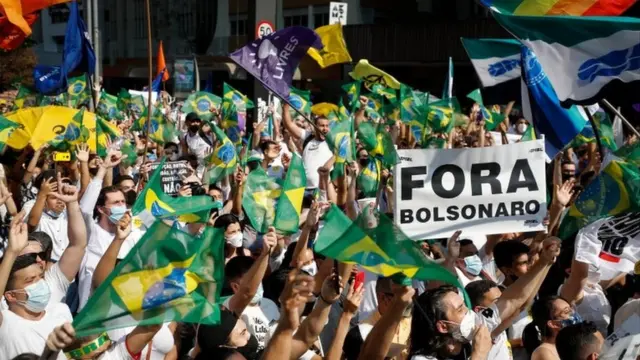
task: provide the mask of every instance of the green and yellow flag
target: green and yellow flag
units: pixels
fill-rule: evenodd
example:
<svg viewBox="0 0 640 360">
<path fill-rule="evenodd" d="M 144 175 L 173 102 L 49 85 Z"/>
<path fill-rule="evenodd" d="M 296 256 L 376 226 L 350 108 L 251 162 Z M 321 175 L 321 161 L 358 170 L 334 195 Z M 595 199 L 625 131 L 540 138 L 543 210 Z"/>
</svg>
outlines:
<svg viewBox="0 0 640 360">
<path fill-rule="evenodd" d="M 9 137 L 13 131 L 15 129 L 20 127 L 20 124 L 14 122 L 0 115 L 0 153 L 3 151 Z"/>
<path fill-rule="evenodd" d="M 311 111 L 311 107 L 312 105 L 310 100 L 310 96 L 311 92 L 308 90 L 301 90 L 291 86 L 290 90 L 290 94 L 288 99 L 288 103 L 293 107 L 299 111 L 305 114 L 309 114 Z"/>
<path fill-rule="evenodd" d="M 144 99 L 141 95 L 137 95 L 133 96 L 125 89 L 121 89 L 118 95 L 118 100 L 117 104 L 120 111 L 129 112 L 138 115 L 142 114 L 146 108 L 146 105 Z"/>
<path fill-rule="evenodd" d="M 408 238 L 385 214 L 381 214 L 376 211 L 370 211 L 369 207 L 365 208 L 356 220 L 352 221 L 333 204 L 325 218 L 325 225 L 319 234 L 314 246 L 315 251 L 329 258 L 335 259 L 350 264 L 358 264 L 368 271 L 386 277 L 401 274 L 409 278 L 421 280 L 437 280 L 463 288 L 454 274 L 434 261 L 426 257 L 420 248 L 419 244 Z"/>
<path fill-rule="evenodd" d="M 384 167 L 389 168 L 398 163 L 399 159 L 391 136 L 388 132 L 384 131 L 382 126 L 375 126 L 369 122 L 364 122 L 359 125 L 357 135 L 362 145 L 372 157 L 377 158 L 381 161 Z"/>
<path fill-rule="evenodd" d="M 372 89 L 371 92 L 380 96 L 382 96 L 392 103 L 396 103 L 398 99 L 396 90 L 391 88 L 386 87 L 379 84 L 375 84 Z"/>
<path fill-rule="evenodd" d="M 306 185 L 306 175 L 302 158 L 294 152 L 283 184 L 282 193 L 278 201 L 278 205 L 275 216 L 274 227 L 283 233 L 290 234 L 297 232 L 299 228 L 302 206 Z"/>
<path fill-rule="evenodd" d="M 261 166 L 250 172 L 245 182 L 244 187 L 242 205 L 247 216 L 253 228 L 259 233 L 264 233 L 268 232 L 268 228 L 273 225 L 278 201 L 280 197 L 282 190 L 281 186 L 272 178 L 268 176 Z"/>
<path fill-rule="evenodd" d="M 457 99 L 455 98 L 445 100 L 441 100 L 428 105 L 427 121 L 433 132 L 449 134 L 453 129 L 455 124 L 454 117 L 454 113 L 456 110 Z M 449 106 L 450 103 L 454 104 L 453 106 Z M 459 105 L 457 105 L 458 109 Z"/>
<path fill-rule="evenodd" d="M 123 120 L 123 115 L 118 106 L 118 97 L 108 94 L 106 91 L 102 90 L 99 102 L 97 108 L 97 114 L 102 116 L 109 120 Z"/>
<path fill-rule="evenodd" d="M 528 129 L 523 134 L 520 141 L 528 141 L 535 140 L 537 139 L 535 131 L 534 126 L 530 125 L 526 128 Z"/>
<path fill-rule="evenodd" d="M 213 123 L 209 123 L 215 136 L 218 144 L 209 157 L 205 159 L 210 168 L 208 171 L 208 184 L 214 184 L 221 180 L 225 176 L 231 175 L 236 169 L 238 162 L 238 157 L 236 151 L 236 147 L 219 127 Z"/>
<path fill-rule="evenodd" d="M 68 80 L 68 84 L 67 91 L 69 98 L 71 107 L 78 108 L 82 106 L 88 106 L 89 102 L 91 98 L 91 90 L 87 84 L 86 77 L 86 73 L 77 77 L 71 78 Z"/>
<path fill-rule="evenodd" d="M 327 118 L 331 115 L 332 112 L 338 112 L 340 108 L 336 105 L 331 103 L 324 102 L 322 103 L 315 104 L 311 107 L 311 111 L 314 115 L 321 116 Z"/>
<path fill-rule="evenodd" d="M 31 107 L 35 106 L 36 102 L 36 95 L 34 94 L 27 88 L 22 85 L 19 85 L 18 91 L 16 96 L 14 100 L 13 111 L 27 107 Z"/>
<path fill-rule="evenodd" d="M 65 132 L 58 135 L 53 139 L 49 143 L 52 148 L 61 151 L 69 151 L 76 145 L 88 142 L 90 131 L 83 123 L 84 114 L 85 110 L 82 107 L 73 117 L 66 127 Z"/>
<path fill-rule="evenodd" d="M 480 115 L 485 122 L 485 128 L 489 131 L 493 131 L 497 128 L 499 124 L 503 122 L 506 117 L 499 113 L 490 110 L 484 105 L 480 89 L 476 89 L 467 95 L 468 98 L 473 100 L 479 106 L 480 110 Z M 475 118 L 470 120 L 476 120 Z"/>
<path fill-rule="evenodd" d="M 332 65 L 343 63 L 348 63 L 352 61 L 352 59 L 348 51 L 345 40 L 343 35 L 342 26 L 339 22 L 335 24 L 320 27 L 315 30 L 322 42 L 323 48 L 320 50 L 313 48 L 308 49 L 308 55 L 312 57 L 322 69 Z"/>
<path fill-rule="evenodd" d="M 348 102 L 349 109 L 352 113 L 358 108 L 359 98 L 360 97 L 362 81 L 357 79 L 356 81 L 343 85 L 342 88 L 346 93 Z"/>
<path fill-rule="evenodd" d="M 395 89 L 400 89 L 400 82 L 391 75 L 376 67 L 370 64 L 367 59 L 361 59 L 349 74 L 354 80 L 362 80 L 367 89 L 372 89 L 373 85 L 378 84 Z"/>
<path fill-rule="evenodd" d="M 96 116 L 96 151 L 99 157 L 103 158 L 107 155 L 108 151 L 107 147 L 108 141 L 115 139 L 118 135 L 116 131 L 110 126 L 110 124 L 99 116 Z"/>
<path fill-rule="evenodd" d="M 221 98 L 213 94 L 204 91 L 200 91 L 192 94 L 185 100 L 181 110 L 183 113 L 188 114 L 192 112 L 196 113 L 199 117 L 203 121 L 211 119 L 213 115 L 211 112 L 211 108 L 215 108 L 219 109 L 222 102 Z"/>
<path fill-rule="evenodd" d="M 164 144 L 168 142 L 173 142 L 177 134 L 177 131 L 174 124 L 166 119 L 164 115 L 160 109 L 156 107 L 153 107 L 154 114 L 150 119 L 150 125 L 147 124 L 148 113 L 148 109 L 145 108 L 144 112 L 134 121 L 132 128 L 133 131 L 140 131 L 145 133 L 149 130 L 149 138 L 156 143 L 160 144 Z"/>
<path fill-rule="evenodd" d="M 109 330 L 140 325 L 161 324 L 174 321 L 179 322 L 214 325 L 218 323 L 220 318 L 219 300 L 224 278 L 224 235 L 222 230 L 211 227 L 207 227 L 202 235 L 196 237 L 181 231 L 160 221 L 156 221 L 145 233 L 140 240 L 91 296 L 88 303 L 74 319 L 73 324 L 78 337 L 101 333 Z"/>
<path fill-rule="evenodd" d="M 360 189 L 365 197 L 375 197 L 378 191 L 382 167 L 380 160 L 376 159 L 370 159 L 366 167 L 364 167 L 358 175 L 356 179 L 357 188 Z"/>
<path fill-rule="evenodd" d="M 226 83 L 224 83 L 223 88 L 224 93 L 223 98 L 230 100 L 237 106 L 244 103 L 245 108 L 248 109 L 254 108 L 255 106 L 253 102 L 250 98 Z"/>
<path fill-rule="evenodd" d="M 355 139 L 353 125 L 353 119 L 349 118 L 346 120 L 337 122 L 335 126 L 330 131 L 326 136 L 326 143 L 333 152 L 335 159 L 334 169 L 332 173 L 332 178 L 336 179 L 345 175 L 346 171 L 346 164 L 355 160 Z"/>
</svg>

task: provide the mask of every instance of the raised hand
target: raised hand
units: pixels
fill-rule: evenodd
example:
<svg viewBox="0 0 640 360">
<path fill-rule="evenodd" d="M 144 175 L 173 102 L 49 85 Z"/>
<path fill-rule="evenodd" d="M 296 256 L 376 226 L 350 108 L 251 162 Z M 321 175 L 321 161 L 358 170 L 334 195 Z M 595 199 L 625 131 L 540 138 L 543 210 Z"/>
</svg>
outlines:
<svg viewBox="0 0 640 360">
<path fill-rule="evenodd" d="M 39 191 L 39 195 L 40 193 L 44 196 L 47 196 L 58 191 L 58 183 L 56 179 L 52 177 L 45 181 L 43 181 L 41 185 Z"/>
<path fill-rule="evenodd" d="M 359 286 L 357 289 L 352 285 L 349 289 L 345 300 L 343 303 L 343 314 L 352 318 L 357 312 L 363 297 L 364 292 L 364 288 L 363 284 L 359 284 Z"/>
<path fill-rule="evenodd" d="M 460 237 L 461 232 L 462 231 L 458 230 L 449 238 L 447 248 L 449 256 L 452 259 L 456 259 L 459 257 L 460 251 L 460 245 L 458 241 L 459 235 Z"/>
<path fill-rule="evenodd" d="M 298 329 L 300 318 L 300 308 L 311 299 L 315 283 L 314 278 L 301 272 L 297 269 L 293 269 L 288 275 L 287 281 L 279 299 L 283 312 L 282 316 L 280 318 L 280 324 L 286 328 L 292 330 Z"/>
<path fill-rule="evenodd" d="M 318 224 L 320 217 L 330 208 L 330 203 L 326 202 L 320 202 L 314 201 L 312 204 L 306 219 L 305 225 L 309 227 L 313 227 Z"/>
<path fill-rule="evenodd" d="M 79 162 L 86 163 L 89 161 L 89 153 L 90 155 L 89 146 L 86 144 L 79 144 L 76 149 L 75 155 Z"/>
<path fill-rule="evenodd" d="M 368 103 L 368 98 L 365 96 L 361 96 L 360 95 L 359 100 L 360 109 L 365 109 Z"/>
<path fill-rule="evenodd" d="M 119 151 L 111 149 L 109 151 L 102 164 L 103 167 L 107 169 L 111 169 L 119 165 L 121 162 L 126 156 L 126 155 L 122 156 L 124 155 Z"/>
<path fill-rule="evenodd" d="M 4 184 L 0 180 L 0 206 L 4 205 L 11 197 L 12 195 L 12 193 L 10 193 Z"/>
<path fill-rule="evenodd" d="M 27 224 L 22 221 L 24 217 L 24 209 L 11 221 L 8 240 L 8 246 L 7 250 L 13 254 L 18 255 L 28 244 L 28 229 Z"/>
<path fill-rule="evenodd" d="M 561 242 L 559 238 L 555 237 L 550 237 L 545 239 L 542 246 L 542 250 L 540 254 L 540 260 L 545 262 L 551 264 L 555 262 L 557 257 L 560 253 L 561 247 Z"/>
<path fill-rule="evenodd" d="M 71 324 L 67 322 L 60 326 L 56 327 L 53 331 L 48 337 L 46 341 L 46 347 L 53 352 L 57 352 L 66 348 L 74 342 L 75 338 L 75 331 Z"/>
<path fill-rule="evenodd" d="M 127 212 L 120 220 L 116 228 L 116 239 L 120 240 L 124 240 L 128 237 L 132 230 L 132 221 L 131 215 Z"/>
<path fill-rule="evenodd" d="M 554 200 L 559 204 L 565 207 L 568 205 L 574 193 L 573 186 L 574 188 L 574 182 L 570 180 L 566 180 L 562 185 L 555 185 L 555 193 Z"/>
<path fill-rule="evenodd" d="M 242 167 L 238 167 L 235 174 L 234 178 L 236 183 L 238 186 L 242 186 L 244 183 L 244 182 L 246 179 L 244 172 L 241 168 Z"/>
<path fill-rule="evenodd" d="M 58 192 L 51 193 L 51 196 L 55 197 L 55 198 L 60 200 L 67 204 L 78 201 L 79 192 L 76 186 L 63 184 Z"/>
<path fill-rule="evenodd" d="M 321 300 L 328 304 L 332 304 L 339 299 L 340 295 L 344 288 L 343 284 L 339 275 L 334 272 L 324 280 L 321 291 Z M 339 285 L 339 289 L 336 289 L 336 283 L 340 284 Z"/>
<path fill-rule="evenodd" d="M 269 227 L 268 231 L 263 237 L 263 254 L 264 252 L 268 253 L 271 253 L 275 248 L 277 244 L 277 236 L 274 227 Z"/>
</svg>

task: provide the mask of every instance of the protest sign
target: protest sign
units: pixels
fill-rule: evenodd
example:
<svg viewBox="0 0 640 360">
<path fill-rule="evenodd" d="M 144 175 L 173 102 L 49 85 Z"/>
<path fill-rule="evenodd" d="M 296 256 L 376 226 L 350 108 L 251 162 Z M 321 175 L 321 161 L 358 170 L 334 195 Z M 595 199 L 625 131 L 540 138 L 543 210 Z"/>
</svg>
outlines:
<svg viewBox="0 0 640 360">
<path fill-rule="evenodd" d="M 506 133 L 507 141 L 508 139 L 509 144 L 512 144 L 517 142 L 521 140 L 522 136 L 518 134 Z M 495 145 L 503 145 L 502 138 L 502 134 L 499 132 L 492 131 L 490 133 L 494 140 Z"/>
<path fill-rule="evenodd" d="M 547 212 L 546 195 L 544 141 L 538 140 L 497 147 L 450 149 L 398 150 L 401 161 L 394 169 L 395 220 L 402 231 L 414 240 L 447 237 L 459 229 L 470 235 L 482 235 L 502 233 L 544 230 L 543 220 Z"/>
<path fill-rule="evenodd" d="M 162 186 L 164 193 L 169 195 L 173 195 L 177 194 L 181 186 L 181 182 L 182 178 L 187 176 L 189 172 L 187 162 L 185 161 L 176 161 L 174 162 L 166 162 L 163 167 L 161 174 L 161 178 Z M 151 166 L 152 171 L 156 169 L 160 163 L 152 163 Z"/>
<path fill-rule="evenodd" d="M 629 273 L 634 270 L 634 264 L 640 260 L 640 213 L 636 212 L 622 214 L 598 220 L 581 229 L 576 236 L 576 251 L 575 260 L 590 264 L 597 268 L 600 275 L 600 280 L 610 280 L 621 272 Z"/>
</svg>

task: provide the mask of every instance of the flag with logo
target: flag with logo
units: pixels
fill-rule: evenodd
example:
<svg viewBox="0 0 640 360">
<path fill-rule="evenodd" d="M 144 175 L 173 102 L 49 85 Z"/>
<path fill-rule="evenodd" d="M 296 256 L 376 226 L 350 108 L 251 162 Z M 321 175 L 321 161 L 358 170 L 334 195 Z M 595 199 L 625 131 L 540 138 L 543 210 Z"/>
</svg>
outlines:
<svg viewBox="0 0 640 360">
<path fill-rule="evenodd" d="M 640 19 L 620 17 L 574 17 L 552 16 L 539 17 L 506 15 L 494 12 L 494 16 L 499 23 L 534 53 L 550 84 L 554 89 L 560 102 L 564 104 L 593 104 L 604 96 L 603 90 L 612 91 L 612 87 L 619 91 L 624 91 L 629 86 L 631 91 L 635 91 L 631 83 L 640 80 L 640 66 L 637 60 L 637 55 L 640 49 Z"/>
<path fill-rule="evenodd" d="M 476 89 L 467 95 L 467 98 L 472 99 L 479 106 L 479 110 L 477 116 L 481 117 L 482 120 L 485 121 L 485 128 L 490 131 L 494 131 L 498 126 L 505 118 L 505 116 L 499 113 L 495 112 L 488 108 L 484 106 L 482 95 L 480 89 Z"/>
<path fill-rule="evenodd" d="M 231 175 L 235 171 L 238 164 L 238 158 L 234 144 L 232 142 L 218 126 L 213 123 L 209 123 L 216 138 L 216 147 L 210 155 L 205 160 L 209 167 L 208 174 L 209 184 L 214 184 L 221 180 L 225 176 Z"/>
<path fill-rule="evenodd" d="M 110 124 L 99 116 L 96 116 L 96 152 L 99 157 L 103 158 L 107 155 L 108 151 L 107 147 L 109 142 L 116 138 L 118 134 L 110 125 Z"/>
<path fill-rule="evenodd" d="M 85 74 L 69 79 L 68 82 L 67 92 L 71 107 L 78 108 L 82 106 L 88 106 L 89 102 L 91 98 L 91 89 L 87 85 L 86 78 Z"/>
<path fill-rule="evenodd" d="M 84 308 L 74 319 L 73 324 L 77 336 L 81 337 L 120 328 L 159 324 L 174 322 L 215 325 L 219 322 L 220 315 L 219 300 L 224 278 L 224 235 L 222 230 L 211 227 L 207 227 L 201 236 L 193 236 L 161 221 L 156 221 L 95 291 Z"/>
<path fill-rule="evenodd" d="M 502 13 L 523 16 L 563 15 L 574 16 L 617 16 L 623 13 L 634 4 L 636 0 L 573 0 L 569 1 L 563 0 L 547 0 L 543 1 L 517 0 L 482 0 L 483 4 L 488 7 L 492 7 L 496 10 Z"/>
<path fill-rule="evenodd" d="M 430 129 L 435 133 L 443 133 L 447 134 L 451 132 L 455 125 L 454 118 L 454 114 L 459 107 L 457 99 L 453 98 L 453 99 L 442 100 L 429 104 L 427 110 L 427 121 Z"/>
<path fill-rule="evenodd" d="M 368 164 L 361 170 L 356 179 L 356 184 L 358 189 L 360 189 L 365 197 L 376 197 L 377 195 L 382 167 L 380 160 L 370 158 Z"/>
<path fill-rule="evenodd" d="M 178 135 L 174 124 L 166 119 L 164 115 L 160 109 L 154 106 L 153 111 L 153 115 L 149 118 L 149 112 L 146 108 L 139 118 L 134 121 L 132 128 L 133 131 L 148 132 L 151 140 L 159 144 L 165 144 L 169 142 L 173 142 L 175 137 Z"/>
<path fill-rule="evenodd" d="M 342 29 L 342 25 L 339 23 L 319 27 L 315 30 L 322 42 L 323 48 L 318 50 L 314 48 L 309 48 L 308 53 L 318 64 L 322 69 L 332 65 L 343 63 L 350 63 L 352 60 L 347 48 Z"/>
<path fill-rule="evenodd" d="M 400 82 L 391 75 L 376 67 L 370 64 L 368 60 L 364 59 L 361 59 L 349 74 L 354 80 L 361 80 L 367 89 L 371 90 L 376 83 L 396 90 L 400 88 Z"/>
<path fill-rule="evenodd" d="M 462 38 L 462 43 L 481 82 L 483 87 L 490 87 L 511 80 L 521 77 L 520 64 L 520 45 L 519 41 L 512 39 L 472 39 Z"/>
<path fill-rule="evenodd" d="M 15 129 L 20 127 L 20 124 L 14 122 L 0 115 L 0 153 L 3 151 L 7 142 L 9 137 L 13 131 Z"/>
<path fill-rule="evenodd" d="M 344 121 L 339 121 L 326 136 L 326 140 L 327 144 L 333 153 L 335 158 L 334 168 L 332 174 L 332 178 L 335 179 L 344 176 L 346 173 L 346 164 L 355 160 L 355 139 L 352 118 Z"/>
<path fill-rule="evenodd" d="M 292 87 L 289 95 L 288 102 L 291 106 L 299 111 L 304 114 L 309 114 L 311 111 L 311 102 L 310 98 L 311 92 L 308 90 L 302 90 Z"/>
<path fill-rule="evenodd" d="M 222 102 L 221 98 L 213 94 L 206 92 L 201 91 L 192 94 L 185 100 L 181 109 L 182 113 L 188 114 L 192 112 L 196 113 L 200 119 L 204 121 L 212 119 L 213 114 L 211 113 L 211 109 L 214 108 L 219 109 Z"/>
<path fill-rule="evenodd" d="M 368 271 L 383 277 L 389 277 L 400 274 L 413 279 L 425 281 L 430 280 L 440 281 L 451 284 L 459 288 L 463 288 L 455 275 L 441 265 L 430 259 L 420 250 L 420 245 L 407 237 L 400 229 L 395 226 L 390 218 L 372 209 L 370 205 L 365 208 L 355 221 L 351 221 L 336 205 L 332 205 L 325 217 L 325 225 L 320 232 L 314 245 L 314 250 L 324 256 L 350 264 L 357 264 Z"/>
<path fill-rule="evenodd" d="M 246 114 L 247 110 L 255 107 L 254 103 L 246 96 L 226 83 L 224 83 L 224 89 L 223 102 L 231 102 L 234 106 L 234 110 L 231 116 L 225 117 L 223 119 L 223 128 L 227 128 L 232 126 L 236 126 L 244 130 L 246 126 Z"/>
<path fill-rule="evenodd" d="M 309 28 L 300 26 L 293 26 L 272 33 L 255 40 L 230 54 L 230 58 L 249 73 L 280 98 L 284 100 L 288 99 L 293 76 L 301 60 L 310 48 L 322 49 L 322 43 L 317 34 Z"/>
<path fill-rule="evenodd" d="M 7 52 L 17 49 L 21 45 L 23 44 L 27 36 L 19 27 L 9 21 L 6 16 L 0 17 L 0 49 Z M 39 13 L 27 13 L 24 17 L 26 24 L 30 26 L 34 24 L 39 17 Z"/>
<path fill-rule="evenodd" d="M 376 126 L 369 122 L 359 124 L 357 136 L 363 146 L 372 157 L 377 158 L 381 161 L 384 167 L 391 168 L 399 161 L 398 155 L 394 145 L 390 134 L 384 130 L 382 126 Z"/>
<path fill-rule="evenodd" d="M 77 1 L 71 1 L 69 4 L 69 15 L 64 41 L 62 67 L 61 65 L 64 80 L 67 80 L 70 73 L 76 71 L 86 73 L 90 76 L 94 74 L 96 58 L 93 48 L 89 39 L 88 39 L 86 26 L 80 12 Z"/>
<path fill-rule="evenodd" d="M 282 188 L 282 192 L 278 201 L 274 222 L 274 226 L 277 230 L 287 234 L 292 234 L 298 231 L 300 224 L 300 218 L 306 185 L 306 175 L 302 158 L 293 152 L 292 157 Z"/>
<path fill-rule="evenodd" d="M 536 56 L 528 47 L 522 46 L 521 52 L 522 66 L 522 105 L 525 118 L 532 120 L 537 132 L 545 135 L 545 150 L 549 158 L 554 158 L 556 154 L 575 138 L 584 128 L 586 121 L 575 105 L 568 109 L 561 106 L 555 91 Z"/>
<path fill-rule="evenodd" d="M 151 176 L 143 191 L 141 192 L 132 208 L 132 214 L 141 218 L 148 227 L 157 219 L 168 219 L 177 220 L 188 223 L 207 223 L 210 210 L 218 206 L 209 195 L 185 197 L 173 197 L 164 193 L 161 177 L 162 170 L 167 158 L 163 158 L 156 169 Z"/>
<path fill-rule="evenodd" d="M 84 124 L 84 115 L 85 111 L 82 107 L 73 117 L 66 127 L 64 133 L 58 135 L 48 143 L 52 148 L 61 151 L 70 151 L 72 147 L 79 144 L 86 143 L 90 135 L 90 131 Z"/>
<path fill-rule="evenodd" d="M 264 233 L 268 232 L 268 228 L 274 224 L 278 200 L 282 192 L 282 188 L 273 178 L 269 177 L 261 166 L 249 173 L 245 181 L 243 193 L 242 206 L 253 228 L 259 233 Z"/>
<path fill-rule="evenodd" d="M 635 163 L 619 159 L 613 159 L 606 164 L 604 170 L 587 185 L 570 208 L 560 227 L 559 236 L 564 239 L 570 237 L 583 227 L 592 222 L 599 219 L 620 214 L 629 211 L 638 211 L 640 207 L 640 171 Z"/>
<path fill-rule="evenodd" d="M 105 117 L 110 120 L 123 120 L 123 115 L 118 106 L 118 99 L 116 96 L 108 94 L 103 88 L 100 98 L 97 109 L 97 113 Z"/>
</svg>

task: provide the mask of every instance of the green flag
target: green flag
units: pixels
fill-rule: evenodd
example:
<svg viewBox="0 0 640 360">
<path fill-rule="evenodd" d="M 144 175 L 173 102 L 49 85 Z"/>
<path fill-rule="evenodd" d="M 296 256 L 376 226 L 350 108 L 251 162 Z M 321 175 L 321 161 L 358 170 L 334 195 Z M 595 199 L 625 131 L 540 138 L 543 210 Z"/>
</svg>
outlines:
<svg viewBox="0 0 640 360">
<path fill-rule="evenodd" d="M 535 140 L 537 139 L 534 127 L 530 125 L 530 126 L 527 127 L 527 130 L 523 134 L 520 141 L 528 141 Z"/>
<path fill-rule="evenodd" d="M 399 159 L 390 133 L 383 131 L 382 126 L 375 126 L 371 123 L 365 122 L 359 125 L 357 135 L 362 145 L 369 153 L 373 157 L 380 159 L 384 167 L 389 168 L 398 163 Z"/>
<path fill-rule="evenodd" d="M 358 108 L 359 100 L 361 89 L 362 80 L 356 80 L 356 81 L 343 85 L 342 88 L 346 93 L 348 101 L 349 111 L 354 112 Z"/>
<path fill-rule="evenodd" d="M 218 126 L 213 123 L 209 123 L 216 138 L 216 147 L 211 154 L 205 159 L 210 168 L 208 171 L 208 183 L 213 185 L 225 176 L 231 175 L 236 169 L 238 162 L 238 158 L 235 146 Z"/>
<path fill-rule="evenodd" d="M 437 280 L 463 288 L 454 274 L 424 255 L 419 244 L 410 239 L 384 214 L 373 211 L 367 206 L 353 223 L 337 206 L 333 205 L 325 217 L 325 226 L 319 234 L 314 246 L 315 251 L 329 258 L 352 264 L 358 264 L 368 271 L 387 278 L 400 273 L 409 278 L 423 280 Z"/>
<path fill-rule="evenodd" d="M 51 147 L 59 151 L 69 151 L 76 145 L 86 143 L 90 135 L 90 131 L 84 124 L 84 108 L 81 108 L 73 117 L 66 127 L 65 132 L 56 136 L 55 138 L 49 141 Z"/>
<path fill-rule="evenodd" d="M 200 119 L 205 120 L 210 120 L 213 115 L 211 112 L 211 108 L 215 107 L 215 108 L 219 109 L 222 102 L 221 98 L 213 94 L 204 91 L 200 91 L 192 94 L 185 100 L 183 105 L 181 111 L 186 114 L 193 112 L 197 114 Z"/>
<path fill-rule="evenodd" d="M 311 114 L 311 106 L 312 104 L 310 99 L 311 95 L 311 91 L 307 90 L 301 90 L 294 87 L 290 87 L 290 94 L 288 99 L 288 103 L 293 107 L 299 111 L 305 114 Z M 294 112 L 296 110 L 290 110 Z"/>
<path fill-rule="evenodd" d="M 376 159 L 369 159 L 367 166 L 362 169 L 358 175 L 356 179 L 356 184 L 358 189 L 360 189 L 365 197 L 375 197 L 378 191 L 382 166 L 380 160 Z"/>
<path fill-rule="evenodd" d="M 352 118 L 348 118 L 347 120 L 339 121 L 336 124 L 326 136 L 326 143 L 333 152 L 336 159 L 332 177 L 335 179 L 344 176 L 345 173 L 346 163 L 354 161 L 355 157 L 354 148 L 354 138 Z"/>
<path fill-rule="evenodd" d="M 218 206 L 209 195 L 185 197 L 171 197 L 164 192 L 161 180 L 161 173 L 167 157 L 164 157 L 154 172 L 145 187 L 136 200 L 132 208 L 132 213 L 134 216 L 138 215 L 148 227 L 158 218 L 167 219 L 176 219 L 183 222 L 190 223 L 207 223 L 210 210 Z"/>
<path fill-rule="evenodd" d="M 165 144 L 169 142 L 173 142 L 177 135 L 177 131 L 174 124 L 166 119 L 166 118 L 160 109 L 156 107 L 153 107 L 153 116 L 148 121 L 148 110 L 146 107 L 144 111 L 134 122 L 131 129 L 134 131 L 140 131 L 144 133 L 149 132 L 149 138 L 157 144 Z M 150 121 L 150 123 L 146 122 Z"/>
<path fill-rule="evenodd" d="M 485 106 L 484 105 L 480 89 L 475 89 L 475 90 L 468 94 L 467 97 L 468 98 L 472 100 L 476 103 L 481 106 Z"/>
<path fill-rule="evenodd" d="M 107 155 L 108 151 L 107 147 L 108 141 L 113 141 L 118 135 L 108 124 L 106 121 L 99 116 L 96 116 L 96 143 L 97 141 L 96 151 L 99 157 L 103 158 Z"/>
<path fill-rule="evenodd" d="M 29 107 L 35 106 L 36 100 L 36 96 L 27 88 L 22 85 L 19 85 L 18 92 L 14 100 L 13 111 L 24 108 Z"/>
<path fill-rule="evenodd" d="M 123 115 L 118 106 L 118 97 L 108 94 L 106 91 L 102 90 L 100 98 L 96 112 L 104 117 L 109 120 L 115 120 L 113 119 L 121 120 L 123 119 Z"/>
<path fill-rule="evenodd" d="M 279 199 L 275 216 L 274 227 L 278 230 L 285 233 L 290 234 L 297 232 L 299 228 L 300 217 L 306 184 L 306 175 L 302 158 L 294 152 L 291 160 L 282 189 L 282 193 Z"/>
<path fill-rule="evenodd" d="M 224 235 L 222 230 L 208 226 L 201 236 L 195 237 L 157 220 L 149 229 L 123 260 L 115 268 L 107 278 L 93 293 L 87 304 L 75 318 L 73 324 L 78 337 L 101 333 L 109 330 L 140 325 L 162 324 L 174 321 L 187 323 L 215 325 L 220 322 L 219 300 L 224 278 Z"/>
<path fill-rule="evenodd" d="M 13 130 L 20 127 L 20 125 L 9 120 L 1 115 L 0 116 L 0 153 L 2 152 Z"/>
<path fill-rule="evenodd" d="M 69 97 L 71 107 L 78 108 L 82 106 L 87 106 L 91 98 L 91 90 L 87 84 L 86 78 L 86 74 L 82 75 L 68 79 L 67 93 Z"/>
<path fill-rule="evenodd" d="M 278 201 L 282 190 L 275 180 L 269 177 L 261 166 L 250 172 L 245 182 L 244 187 L 242 205 L 247 216 L 250 221 L 253 228 L 259 233 L 264 233 L 268 232 L 268 228 L 273 225 Z"/>
</svg>

